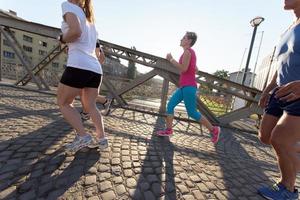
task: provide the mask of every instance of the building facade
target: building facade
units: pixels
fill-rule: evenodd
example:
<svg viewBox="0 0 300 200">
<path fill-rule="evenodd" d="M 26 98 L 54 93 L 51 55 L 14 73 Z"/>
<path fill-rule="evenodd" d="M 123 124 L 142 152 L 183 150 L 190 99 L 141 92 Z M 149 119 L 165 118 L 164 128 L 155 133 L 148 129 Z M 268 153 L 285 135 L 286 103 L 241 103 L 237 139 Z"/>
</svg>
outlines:
<svg viewBox="0 0 300 200">
<path fill-rule="evenodd" d="M 56 39 L 50 38 L 36 34 L 25 32 L 20 30 L 10 29 L 12 33 L 16 39 L 27 56 L 28 60 L 31 64 L 30 68 L 32 68 L 47 56 L 48 53 L 58 45 L 58 41 Z M 2 33 L 0 36 L 0 63 L 1 67 L 0 74 L 0 81 L 1 77 L 14 80 L 18 80 L 24 76 L 27 72 L 17 55 L 14 51 L 9 42 L 4 36 Z M 67 54 L 63 52 L 49 63 L 40 73 L 43 78 L 48 84 L 53 86 L 57 86 L 62 73 L 66 66 L 67 58 Z M 115 76 L 127 78 L 127 67 L 122 64 L 119 59 L 114 58 L 107 56 L 104 64 L 103 65 L 103 70 L 106 75 L 110 75 Z M 0 16 L 10 17 L 15 18 L 19 20 L 26 21 L 23 19 L 18 17 L 16 12 L 12 11 L 5 11 L 0 9 Z"/>
<path fill-rule="evenodd" d="M 260 90 L 263 90 L 270 81 L 272 80 L 273 76 L 277 69 L 276 62 L 273 62 L 273 57 L 274 55 L 275 49 L 273 53 L 271 53 L 264 58 L 261 64 L 258 68 L 256 74 L 257 72 L 257 75 L 254 81 L 254 87 Z"/>
<path fill-rule="evenodd" d="M 30 67 L 32 68 L 42 60 L 58 43 L 55 39 L 46 37 L 31 33 L 26 32 L 19 30 L 10 29 L 12 33 L 16 39 L 27 56 L 31 65 Z M 17 79 L 21 76 L 26 72 L 20 60 L 14 51 L 9 42 L 4 36 L 5 35 L 1 34 L 0 48 L 1 58 L 1 72 L 2 78 Z M 67 55 L 63 52 L 52 61 L 47 68 L 48 73 L 54 74 L 62 71 L 66 66 Z M 5 11 L 0 9 L 0 15 L 7 17 L 17 18 L 19 20 L 25 20 L 18 17 L 16 12 L 12 11 Z M 46 72 L 44 71 L 42 74 Z"/>
</svg>

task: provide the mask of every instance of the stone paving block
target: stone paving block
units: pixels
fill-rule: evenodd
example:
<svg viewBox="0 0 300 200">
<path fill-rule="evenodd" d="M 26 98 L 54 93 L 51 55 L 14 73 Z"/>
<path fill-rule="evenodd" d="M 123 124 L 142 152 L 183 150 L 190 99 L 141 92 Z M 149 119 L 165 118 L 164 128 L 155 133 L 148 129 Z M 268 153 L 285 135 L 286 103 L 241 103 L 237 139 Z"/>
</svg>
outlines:
<svg viewBox="0 0 300 200">
<path fill-rule="evenodd" d="M 198 183 L 197 186 L 201 192 L 208 193 L 210 191 L 204 183 Z"/>
<path fill-rule="evenodd" d="M 139 186 L 141 190 L 141 191 L 145 191 L 149 190 L 150 186 L 151 185 L 147 182 L 142 182 L 138 184 L 140 185 Z"/>
<path fill-rule="evenodd" d="M 137 183 L 135 179 L 133 178 L 128 178 L 126 181 L 126 186 L 130 188 L 132 188 L 136 187 Z"/>
<path fill-rule="evenodd" d="M 114 200 L 116 197 L 115 193 L 113 191 L 109 191 L 101 194 L 102 199 L 109 200 Z"/>
<path fill-rule="evenodd" d="M 0 180 L 9 179 L 13 177 L 14 176 L 14 172 L 6 172 L 8 173 L 4 173 L 0 175 Z"/>
<path fill-rule="evenodd" d="M 85 189 L 85 197 L 88 198 L 92 197 L 98 194 L 100 191 L 99 192 L 97 186 L 91 186 L 93 187 L 88 187 L 86 191 Z"/>
<path fill-rule="evenodd" d="M 113 158 L 111 164 L 114 165 L 119 165 L 121 162 L 119 158 Z"/>
<path fill-rule="evenodd" d="M 16 186 L 12 186 L 10 187 L 9 187 L 1 191 L 0 192 L 0 199 L 5 199 L 7 197 L 16 190 Z"/>
<path fill-rule="evenodd" d="M 124 172 L 124 176 L 127 177 L 132 177 L 134 174 L 132 170 L 130 169 L 125 169 Z"/>
<path fill-rule="evenodd" d="M 223 200 L 227 200 L 227 197 L 223 195 L 220 191 L 214 191 L 214 194 L 218 199 Z"/>
<path fill-rule="evenodd" d="M 90 167 L 92 168 L 88 169 L 88 174 L 96 174 L 98 170 L 97 169 L 96 167 Z"/>
<path fill-rule="evenodd" d="M 195 183 L 191 181 L 187 180 L 186 179 L 185 184 L 190 188 L 191 188 L 195 187 Z"/>
<path fill-rule="evenodd" d="M 130 198 L 128 199 L 136 199 L 134 200 L 142 199 L 142 197 L 143 199 L 142 194 L 139 189 L 129 189 L 129 194 Z"/>
<path fill-rule="evenodd" d="M 106 165 L 101 164 L 101 165 L 98 166 L 98 171 L 101 172 L 109 172 L 110 171 L 110 167 Z"/>
<path fill-rule="evenodd" d="M 178 190 L 182 193 L 180 194 L 184 194 L 182 195 L 189 193 L 190 192 L 188 188 L 184 185 L 182 184 L 178 184 L 180 185 L 177 185 Z"/>
<path fill-rule="evenodd" d="M 224 130 L 225 134 L 218 145 L 212 145 L 205 129 L 201 130 L 197 124 L 184 122 L 176 123 L 174 127 L 175 135 L 168 140 L 153 135 L 153 130 L 162 125 L 158 117 L 119 108 L 113 108 L 113 112 L 104 118 L 105 127 L 109 141 L 109 148 L 102 151 L 87 148 L 71 155 L 64 153 L 63 146 L 74 139 L 75 135 L 73 130 L 63 118 L 56 104 L 56 96 L 18 88 L 0 85 L 0 128 L 1 132 L 0 137 L 0 200 L 7 196 L 11 199 L 81 199 L 121 199 L 165 199 L 261 199 L 256 193 L 257 187 L 270 184 L 270 180 L 279 177 L 274 155 L 269 147 L 260 144 L 256 136 L 234 130 Z M 87 131 L 91 133 L 94 129 L 90 121 L 84 124 Z M 81 105 L 79 101 L 75 101 L 74 105 L 80 110 Z M 297 177 L 297 188 L 300 183 L 300 179 Z"/>
<path fill-rule="evenodd" d="M 144 199 L 147 200 L 155 200 L 156 198 L 154 194 L 153 195 L 152 191 L 146 191 L 144 194 Z"/>
<path fill-rule="evenodd" d="M 36 192 L 34 190 L 30 190 L 32 191 L 29 191 L 25 193 L 20 195 L 19 199 L 22 200 L 36 199 Z"/>
<path fill-rule="evenodd" d="M 192 195 L 183 195 L 183 199 L 186 200 L 194 200 L 196 198 Z"/>
<path fill-rule="evenodd" d="M 117 177 L 113 178 L 114 185 L 115 184 L 123 183 L 123 178 L 121 177 Z"/>
<path fill-rule="evenodd" d="M 111 178 L 111 174 L 109 173 L 102 173 L 97 177 L 99 177 L 99 181 L 103 181 Z"/>
<path fill-rule="evenodd" d="M 87 199 L 89 200 L 100 200 L 98 196 L 94 196 L 89 198 Z"/>
<path fill-rule="evenodd" d="M 112 186 L 112 185 L 110 181 L 104 181 L 100 183 L 100 189 L 101 191 L 105 191 L 113 187 Z"/>
<path fill-rule="evenodd" d="M 119 196 L 124 195 L 122 194 L 126 193 L 126 189 L 124 185 L 119 185 L 117 186 L 116 187 L 116 191 Z"/>
<path fill-rule="evenodd" d="M 195 175 L 194 175 L 190 177 L 191 181 L 193 181 L 195 183 L 201 182 L 201 180 L 199 176 Z"/>
<path fill-rule="evenodd" d="M 158 182 L 159 182 L 159 180 L 157 176 L 152 174 L 151 174 L 147 176 L 147 179 L 149 183 Z"/>
<path fill-rule="evenodd" d="M 38 196 L 42 196 L 47 194 L 47 193 L 53 189 L 53 183 L 51 182 L 49 183 L 47 183 L 43 185 L 39 186 L 38 191 Z"/>
<path fill-rule="evenodd" d="M 85 177 L 85 185 L 88 186 L 94 184 L 96 184 L 97 180 L 97 176 L 95 175 L 91 175 L 93 176 L 89 176 Z"/>
<path fill-rule="evenodd" d="M 201 191 L 197 190 L 193 190 L 192 193 L 195 198 L 195 199 L 200 200 L 205 200 L 205 198 L 202 193 Z"/>
</svg>

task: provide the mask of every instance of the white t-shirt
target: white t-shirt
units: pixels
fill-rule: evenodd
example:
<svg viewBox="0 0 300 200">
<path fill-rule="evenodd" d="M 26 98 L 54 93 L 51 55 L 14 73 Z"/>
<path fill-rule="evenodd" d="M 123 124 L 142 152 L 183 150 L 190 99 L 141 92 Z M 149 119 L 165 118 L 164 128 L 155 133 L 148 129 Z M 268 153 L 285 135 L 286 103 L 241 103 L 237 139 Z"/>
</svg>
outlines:
<svg viewBox="0 0 300 200">
<path fill-rule="evenodd" d="M 72 3 L 66 1 L 62 3 L 62 17 L 67 13 L 72 13 L 76 15 L 78 19 L 82 33 L 80 37 L 76 41 L 67 44 L 69 49 L 68 54 L 67 66 L 91 71 L 99 74 L 103 73 L 101 65 L 99 62 L 95 53 L 96 43 L 98 34 L 95 27 L 95 24 L 92 24 L 87 21 L 85 14 L 82 9 L 78 6 Z M 64 20 L 62 23 L 61 29 L 63 33 L 67 32 L 69 28 L 67 23 Z"/>
</svg>

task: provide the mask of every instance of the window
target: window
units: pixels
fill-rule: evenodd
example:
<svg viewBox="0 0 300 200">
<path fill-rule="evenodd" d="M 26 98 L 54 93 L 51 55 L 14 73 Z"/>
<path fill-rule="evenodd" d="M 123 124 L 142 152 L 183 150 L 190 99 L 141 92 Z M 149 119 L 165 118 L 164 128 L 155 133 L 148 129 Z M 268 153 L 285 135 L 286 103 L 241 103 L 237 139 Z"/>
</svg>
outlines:
<svg viewBox="0 0 300 200">
<path fill-rule="evenodd" d="M 32 37 L 31 37 L 24 35 L 23 36 L 23 40 L 28 42 L 32 43 L 33 40 Z"/>
<path fill-rule="evenodd" d="M 41 41 L 39 41 L 40 46 L 47 47 L 47 42 Z"/>
<path fill-rule="evenodd" d="M 28 52 L 32 52 L 32 47 L 27 46 L 23 45 L 23 49 Z"/>
<path fill-rule="evenodd" d="M 3 56 L 6 58 L 14 59 L 15 57 L 15 53 L 6 51 L 3 51 Z"/>
<path fill-rule="evenodd" d="M 39 50 L 39 55 L 46 55 L 47 53 L 47 52 L 43 50 Z"/>
<path fill-rule="evenodd" d="M 59 67 L 59 63 L 55 62 L 53 62 L 52 65 L 53 67 L 58 68 Z"/>
<path fill-rule="evenodd" d="M 9 40 L 3 39 L 3 44 L 6 46 L 10 46 L 10 43 L 7 41 Z"/>
</svg>

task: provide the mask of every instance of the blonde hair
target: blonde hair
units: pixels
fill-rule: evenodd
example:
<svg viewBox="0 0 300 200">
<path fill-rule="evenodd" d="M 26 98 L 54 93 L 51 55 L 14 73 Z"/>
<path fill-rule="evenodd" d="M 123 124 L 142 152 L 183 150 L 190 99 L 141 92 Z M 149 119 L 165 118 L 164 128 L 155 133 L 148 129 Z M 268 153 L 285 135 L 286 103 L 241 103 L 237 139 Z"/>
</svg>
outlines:
<svg viewBox="0 0 300 200">
<path fill-rule="evenodd" d="M 95 21 L 92 0 L 80 0 L 80 8 L 81 6 L 85 14 L 87 19 L 90 23 L 94 23 Z"/>
</svg>

